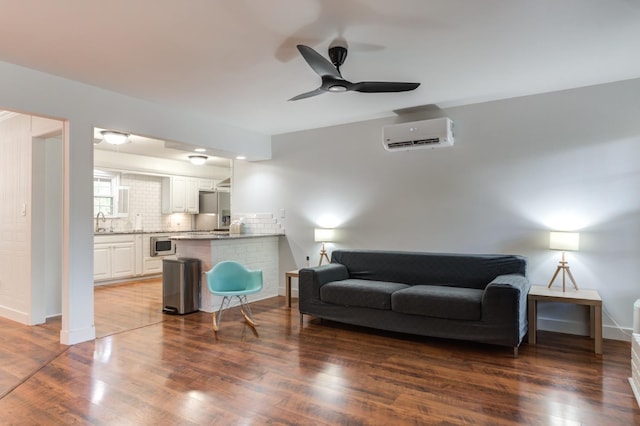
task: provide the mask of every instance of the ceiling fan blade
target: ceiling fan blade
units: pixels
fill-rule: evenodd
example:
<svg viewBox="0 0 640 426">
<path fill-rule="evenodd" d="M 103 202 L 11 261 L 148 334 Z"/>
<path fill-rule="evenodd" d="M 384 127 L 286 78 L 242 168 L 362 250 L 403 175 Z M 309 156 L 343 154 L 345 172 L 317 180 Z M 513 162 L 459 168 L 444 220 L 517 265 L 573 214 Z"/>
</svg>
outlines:
<svg viewBox="0 0 640 426">
<path fill-rule="evenodd" d="M 315 72 L 322 77 L 329 76 L 338 79 L 342 78 L 337 69 L 325 58 L 310 47 L 303 45 L 297 45 L 297 47 L 304 59 Z"/>
<path fill-rule="evenodd" d="M 293 101 L 302 99 L 322 94 L 326 92 L 327 91 L 321 88 L 319 88 L 312 91 L 301 94 L 289 99 L 289 101 Z"/>
<path fill-rule="evenodd" d="M 393 82 L 382 82 L 367 81 L 363 82 L 354 83 L 348 90 L 369 93 L 394 92 L 401 92 L 415 90 L 421 83 Z"/>
</svg>

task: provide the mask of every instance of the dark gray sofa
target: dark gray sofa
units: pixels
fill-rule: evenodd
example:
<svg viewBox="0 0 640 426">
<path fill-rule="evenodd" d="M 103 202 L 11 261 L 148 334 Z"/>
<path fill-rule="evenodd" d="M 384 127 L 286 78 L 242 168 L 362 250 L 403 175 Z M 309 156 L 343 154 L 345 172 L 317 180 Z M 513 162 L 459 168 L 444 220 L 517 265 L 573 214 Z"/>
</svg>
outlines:
<svg viewBox="0 0 640 426">
<path fill-rule="evenodd" d="M 332 253 L 331 264 L 301 269 L 299 275 L 299 308 L 302 322 L 304 314 L 335 321 L 385 330 L 428 336 L 474 341 L 513 347 L 514 355 L 527 331 L 527 296 L 530 284 L 526 276 L 526 259 L 516 255 L 483 255 L 420 253 L 359 250 L 337 250 Z"/>
</svg>

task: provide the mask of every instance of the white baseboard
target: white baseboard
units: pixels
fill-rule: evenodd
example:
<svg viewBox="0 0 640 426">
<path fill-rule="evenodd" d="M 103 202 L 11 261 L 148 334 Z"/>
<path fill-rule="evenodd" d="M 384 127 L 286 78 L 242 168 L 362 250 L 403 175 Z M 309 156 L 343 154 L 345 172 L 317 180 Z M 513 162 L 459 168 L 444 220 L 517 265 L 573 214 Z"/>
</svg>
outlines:
<svg viewBox="0 0 640 426">
<path fill-rule="evenodd" d="M 278 296 L 286 296 L 286 287 L 284 286 L 278 288 Z M 291 292 L 292 298 L 298 298 L 298 289 L 292 287 Z"/>
<path fill-rule="evenodd" d="M 538 318 L 537 330 L 541 330 L 557 332 L 584 336 L 589 335 L 589 327 L 588 323 L 553 319 L 547 318 Z M 608 325 L 603 325 L 603 338 L 608 339 L 630 342 L 631 340 L 632 329 L 620 329 L 616 327 Z"/>
<path fill-rule="evenodd" d="M 21 312 L 14 309 L 3 306 L 0 306 L 0 316 L 5 318 L 25 325 L 29 325 L 29 314 L 25 312 Z"/>
<path fill-rule="evenodd" d="M 632 390 L 637 402 L 637 403 L 640 408 L 640 389 L 637 388 L 634 383 L 633 378 L 630 377 L 628 380 L 629 380 Z"/>
<path fill-rule="evenodd" d="M 84 342 L 86 341 L 95 340 L 96 335 L 95 328 L 92 324 L 91 326 L 83 329 L 69 330 L 60 330 L 60 343 L 67 345 L 72 345 Z"/>
<path fill-rule="evenodd" d="M 589 335 L 589 327 L 588 323 L 553 319 L 549 318 L 542 318 L 538 317 L 538 330 L 550 331 L 584 336 Z M 620 329 L 614 326 L 607 325 L 603 325 L 603 338 L 608 339 L 630 342 L 630 337 L 632 333 L 632 328 L 624 328 Z M 286 296 L 286 288 L 284 286 L 278 288 L 278 296 Z M 298 298 L 298 288 L 292 288 L 291 290 L 292 298 Z"/>
</svg>

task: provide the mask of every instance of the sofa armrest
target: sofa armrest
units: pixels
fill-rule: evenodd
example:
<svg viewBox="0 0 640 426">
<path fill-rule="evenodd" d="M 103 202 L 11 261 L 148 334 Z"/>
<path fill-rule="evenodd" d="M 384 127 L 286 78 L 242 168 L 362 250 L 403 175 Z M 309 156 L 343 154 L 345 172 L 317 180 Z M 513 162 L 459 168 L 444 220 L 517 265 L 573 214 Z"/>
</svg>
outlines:
<svg viewBox="0 0 640 426">
<path fill-rule="evenodd" d="M 485 289 L 482 300 L 482 317 L 484 321 L 493 322 L 517 321 L 521 324 L 525 324 L 527 317 L 526 311 L 527 305 L 527 298 L 530 286 L 530 283 L 527 277 L 518 274 L 500 275 L 489 283 Z"/>
<path fill-rule="evenodd" d="M 304 268 L 299 271 L 299 301 L 300 311 L 303 312 L 303 307 L 313 300 L 320 301 L 320 287 L 329 282 L 343 280 L 349 278 L 348 269 L 344 265 L 337 263 L 330 264 L 316 267 Z"/>
</svg>

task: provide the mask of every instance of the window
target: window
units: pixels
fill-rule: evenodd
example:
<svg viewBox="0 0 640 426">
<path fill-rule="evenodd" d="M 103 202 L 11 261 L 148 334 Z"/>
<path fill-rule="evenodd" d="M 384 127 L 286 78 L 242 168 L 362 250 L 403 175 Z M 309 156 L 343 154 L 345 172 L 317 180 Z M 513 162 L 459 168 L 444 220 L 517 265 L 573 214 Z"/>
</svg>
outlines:
<svg viewBox="0 0 640 426">
<path fill-rule="evenodd" d="M 94 171 L 94 178 L 93 182 L 94 190 L 94 216 L 101 212 L 107 217 L 124 217 L 128 216 L 128 188 L 119 186 L 119 174 L 99 171 Z"/>
</svg>

